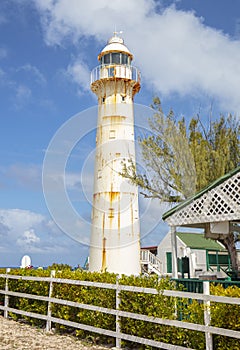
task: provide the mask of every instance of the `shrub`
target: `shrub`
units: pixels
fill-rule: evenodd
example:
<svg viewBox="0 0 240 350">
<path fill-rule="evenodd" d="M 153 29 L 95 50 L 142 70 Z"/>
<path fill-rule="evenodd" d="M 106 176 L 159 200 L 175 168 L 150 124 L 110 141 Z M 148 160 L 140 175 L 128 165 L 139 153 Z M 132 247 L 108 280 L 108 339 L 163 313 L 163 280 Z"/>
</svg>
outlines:
<svg viewBox="0 0 240 350">
<path fill-rule="evenodd" d="M 182 288 L 167 278 L 160 279 L 156 276 L 122 276 L 118 280 L 119 285 L 126 285 L 150 288 L 156 289 L 158 293 L 154 295 L 142 293 L 123 291 L 119 294 L 121 301 L 119 310 L 165 319 L 204 324 L 204 305 L 201 301 L 165 296 L 162 290 L 178 290 Z M 122 317 L 120 317 L 120 332 L 185 347 L 190 347 L 198 350 L 205 349 L 205 336 L 203 332 L 188 330 L 181 328 Z M 73 285 L 54 282 L 52 297 L 63 299 L 84 304 L 89 304 L 105 308 L 116 309 L 116 290 L 89 286 Z M 116 319 L 114 315 L 52 303 L 51 308 L 53 317 L 80 323 L 114 331 L 116 327 Z M 240 307 L 235 305 L 228 305 L 216 303 L 211 303 L 211 325 L 240 331 L 240 324 L 239 317 Z M 117 275 L 108 273 L 92 273 L 81 270 L 72 271 L 68 268 L 56 271 L 56 278 L 116 284 Z M 9 279 L 9 289 L 13 291 L 37 295 L 48 296 L 49 292 L 49 282 L 15 280 Z M 47 302 L 24 298 L 10 297 L 10 307 L 47 315 Z M 214 350 L 239 349 L 239 340 L 216 335 L 214 339 Z M 95 333 L 90 333 L 82 330 L 73 330 L 77 337 L 88 338 L 95 342 L 107 342 L 113 344 L 115 339 Z M 229 287 L 225 289 L 220 285 L 211 285 L 211 294 L 236 297 L 240 297 L 240 289 L 236 287 Z M 51 270 L 27 270 L 21 269 L 11 271 L 11 274 L 26 276 L 50 277 Z M 34 318 L 24 317 L 31 324 L 44 327 L 46 322 Z M 60 332 L 73 331 L 71 328 L 55 323 L 55 328 Z M 5 279 L 0 277 L 0 288 L 5 289 Z M 129 347 L 136 346 L 127 341 L 122 343 Z M 24 316 L 10 314 L 16 320 Z"/>
<path fill-rule="evenodd" d="M 235 305 L 219 303 L 211 303 L 211 325 L 216 327 L 240 331 L 240 305 Z M 219 335 L 214 335 L 213 337 L 214 345 L 214 349 L 225 350 L 233 349 L 236 350 L 240 348 L 240 340 L 238 339 L 228 337 Z M 240 289 L 236 286 L 230 286 L 225 289 L 222 285 L 219 284 L 215 285 L 211 285 L 211 294 L 216 295 L 230 297 L 235 297 L 240 298 Z"/>
</svg>

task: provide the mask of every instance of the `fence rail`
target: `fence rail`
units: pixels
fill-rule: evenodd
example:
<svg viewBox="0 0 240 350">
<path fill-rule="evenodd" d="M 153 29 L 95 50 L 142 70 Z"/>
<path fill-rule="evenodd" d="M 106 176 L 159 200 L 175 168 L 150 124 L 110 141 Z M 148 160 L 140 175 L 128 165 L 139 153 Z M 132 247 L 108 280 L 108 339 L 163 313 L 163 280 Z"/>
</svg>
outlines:
<svg viewBox="0 0 240 350">
<path fill-rule="evenodd" d="M 51 322 L 87 331 L 101 334 L 116 338 L 116 347 L 121 348 L 121 340 L 126 340 L 165 349 L 187 349 L 187 348 L 127 334 L 121 332 L 120 319 L 123 317 L 158 324 L 178 327 L 190 330 L 200 331 L 205 333 L 206 349 L 213 350 L 212 334 L 217 334 L 240 339 L 240 332 L 211 326 L 210 325 L 211 316 L 210 311 L 210 303 L 213 302 L 229 304 L 240 305 L 240 298 L 228 297 L 209 295 L 209 281 L 204 281 L 204 294 L 167 290 L 160 292 L 165 296 L 175 297 L 199 300 L 203 302 L 205 306 L 204 315 L 205 325 L 160 318 L 118 310 L 121 302 L 120 293 L 122 291 L 141 293 L 145 293 L 155 295 L 159 293 L 156 289 L 132 286 L 122 285 L 118 283 L 114 284 L 75 280 L 63 279 L 53 277 L 43 277 L 21 276 L 6 274 L 0 274 L 0 278 L 5 278 L 5 290 L 0 290 L 0 295 L 4 295 L 4 305 L 0 305 L 0 310 L 4 310 L 4 317 L 8 317 L 8 312 L 39 319 L 46 321 L 46 329 L 48 332 L 51 328 Z M 116 291 L 116 308 L 112 309 L 93 305 L 80 303 L 52 297 L 53 288 L 55 283 L 60 283 L 72 285 L 78 285 L 99 288 L 111 289 Z M 115 331 L 87 325 L 54 317 L 51 314 L 51 304 L 58 304 L 68 306 L 114 315 L 116 318 L 116 329 Z M 32 281 L 45 282 L 49 282 L 49 292 L 48 296 L 36 295 L 13 291 L 9 290 L 9 286 L 8 282 L 10 279 Z M 9 307 L 9 297 L 25 298 L 43 301 L 48 302 L 47 315 L 25 311 Z"/>
</svg>

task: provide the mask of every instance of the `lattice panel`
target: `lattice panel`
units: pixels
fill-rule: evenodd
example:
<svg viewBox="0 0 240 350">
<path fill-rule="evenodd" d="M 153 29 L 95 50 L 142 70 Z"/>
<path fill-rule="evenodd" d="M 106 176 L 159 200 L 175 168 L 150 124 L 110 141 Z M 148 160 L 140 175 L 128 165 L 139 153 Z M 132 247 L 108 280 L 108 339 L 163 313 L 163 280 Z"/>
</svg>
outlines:
<svg viewBox="0 0 240 350">
<path fill-rule="evenodd" d="M 200 197 L 192 201 L 191 203 L 180 209 L 167 218 L 166 221 L 169 225 L 173 225 L 177 226 L 191 224 L 209 222 L 225 221 L 240 220 L 240 172 L 228 179 L 214 188 L 205 193 Z"/>
</svg>

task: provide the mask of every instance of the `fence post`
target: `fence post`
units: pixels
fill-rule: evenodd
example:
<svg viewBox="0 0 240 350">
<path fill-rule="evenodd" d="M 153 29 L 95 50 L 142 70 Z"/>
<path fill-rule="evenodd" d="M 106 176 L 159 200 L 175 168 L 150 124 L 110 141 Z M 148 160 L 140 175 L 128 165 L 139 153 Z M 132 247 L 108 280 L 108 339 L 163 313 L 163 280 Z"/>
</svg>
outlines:
<svg viewBox="0 0 240 350">
<path fill-rule="evenodd" d="M 204 301 L 204 320 L 205 326 L 209 326 L 211 321 L 210 302 L 211 301 Z M 205 332 L 206 350 L 213 350 L 213 346 L 212 335 L 210 332 Z M 203 281 L 203 294 L 206 295 L 210 295 L 210 282 L 208 281 Z"/>
<path fill-rule="evenodd" d="M 6 293 L 5 295 L 4 300 L 4 308 L 5 306 L 4 313 L 4 318 L 8 318 L 8 311 L 7 309 L 9 305 L 9 297 Z M 8 287 L 8 275 L 7 275 L 10 271 L 12 269 L 8 268 L 6 270 L 5 290 L 5 292 L 8 292 L 9 288 Z"/>
<path fill-rule="evenodd" d="M 117 276 L 116 279 L 116 312 L 117 310 L 116 319 L 116 334 L 117 332 L 116 341 L 116 348 L 121 348 L 121 337 L 120 339 L 118 335 L 121 331 L 120 322 L 120 316 L 118 314 L 119 308 L 121 301 L 120 297 L 119 282 L 119 276 Z"/>
<path fill-rule="evenodd" d="M 46 330 L 48 333 L 51 329 L 51 303 L 52 302 L 48 301 L 47 318 L 46 326 Z M 49 298 L 51 298 L 53 289 L 53 282 L 54 281 L 50 280 L 49 291 Z M 55 270 L 52 270 L 50 275 L 51 279 L 55 277 Z"/>
</svg>

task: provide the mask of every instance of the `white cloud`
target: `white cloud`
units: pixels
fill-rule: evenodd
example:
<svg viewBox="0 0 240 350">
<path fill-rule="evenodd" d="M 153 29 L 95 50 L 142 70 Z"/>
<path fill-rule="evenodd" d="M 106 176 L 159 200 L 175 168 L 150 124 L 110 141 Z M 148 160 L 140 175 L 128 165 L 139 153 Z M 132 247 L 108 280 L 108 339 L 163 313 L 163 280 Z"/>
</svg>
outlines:
<svg viewBox="0 0 240 350">
<path fill-rule="evenodd" d="M 0 167 L 0 175 L 3 174 L 4 181 L 7 182 L 5 181 L 13 180 L 15 184 L 22 186 L 25 188 L 36 189 L 40 189 L 42 185 L 41 184 L 41 177 L 42 169 L 40 165 L 34 164 L 28 164 L 16 163 L 18 164 L 13 164 L 7 167 Z"/>
<path fill-rule="evenodd" d="M 14 103 L 16 108 L 18 109 L 23 107 L 23 106 L 27 104 L 30 99 L 32 95 L 31 89 L 28 87 L 22 84 L 21 84 L 16 87 L 16 94 Z"/>
<path fill-rule="evenodd" d="M 46 40 L 48 44 L 59 44 L 67 37 L 69 37 L 76 42 L 80 36 L 84 35 L 91 36 L 95 36 L 100 39 L 105 39 L 108 34 L 112 32 L 116 25 L 120 22 L 124 27 L 132 21 L 139 23 L 154 7 L 154 0 L 133 0 L 124 2 L 124 7 L 121 0 L 110 1 L 106 0 L 80 2 L 77 0 L 71 0 L 71 7 L 68 0 L 60 0 L 56 1 L 48 0 L 35 0 L 36 5 L 43 15 L 43 22 L 46 33 Z"/>
<path fill-rule="evenodd" d="M 83 264 L 87 254 L 87 248 L 74 241 L 62 232 L 54 222 L 44 215 L 32 211 L 19 209 L 0 209 L 0 253 L 1 251 L 0 262 L 1 266 L 19 266 L 23 255 L 30 255 L 33 266 L 46 266 L 50 265 L 54 262 L 61 263 L 68 263 L 73 266 L 75 266 L 79 263 Z M 85 225 L 81 222 L 79 222 L 79 234 L 84 233 L 84 236 L 81 241 L 88 243 Z"/>
<path fill-rule="evenodd" d="M 15 209 L 0 209 L 0 233 L 1 239 L 0 246 L 2 252 L 18 252 L 15 254 L 20 254 L 39 253 L 46 255 L 52 252 L 59 254 L 67 252 L 71 244 L 66 243 L 66 237 L 58 228 L 55 223 L 44 216 L 44 215 L 27 210 Z"/>
<path fill-rule="evenodd" d="M 24 71 L 28 73 L 31 73 L 34 78 L 35 78 L 36 82 L 42 85 L 46 84 L 46 79 L 43 74 L 42 74 L 38 68 L 30 64 L 25 64 L 17 69 L 17 71 Z M 1 50 L 0 52 L 1 54 Z"/>
<path fill-rule="evenodd" d="M 16 96 L 18 100 L 22 100 L 27 99 L 31 96 L 31 91 L 28 87 L 23 85 L 19 85 L 16 92 Z"/>
<path fill-rule="evenodd" d="M 0 87 L 15 89 L 15 84 L 8 76 L 7 72 L 1 68 L 0 69 Z"/>
<path fill-rule="evenodd" d="M 35 244 L 40 242 L 40 238 L 36 235 L 34 229 L 30 229 L 25 231 L 24 232 L 16 241 L 17 245 L 18 245 L 26 249 L 26 248 L 31 249 L 31 246 L 35 245 Z"/>
<path fill-rule="evenodd" d="M 8 235 L 9 228 L 1 222 L 0 223 L 0 237 L 4 237 L 7 233 Z"/>
<path fill-rule="evenodd" d="M 11 230 L 11 234 L 15 237 L 24 232 L 25 230 L 30 229 L 34 226 L 38 226 L 42 224 L 43 223 L 45 219 L 43 215 L 26 210 L 16 209 L 0 209 L 0 222 L 8 228 L 8 230 Z"/>
<path fill-rule="evenodd" d="M 35 66 L 28 63 L 28 64 L 23 65 L 16 68 L 10 68 L 3 70 L 0 66 L 0 88 L 8 89 L 10 91 L 11 99 L 11 105 L 17 109 L 20 109 L 24 107 L 35 100 L 36 102 L 36 97 L 34 93 L 36 87 L 39 93 L 39 86 L 43 88 L 47 81 L 45 77 L 39 69 Z M 52 109 L 54 108 L 53 103 L 49 100 L 39 100 L 39 97 L 37 97 L 37 101 L 43 106 L 44 105 Z M 0 47 L 0 60 L 7 57 L 8 53 L 6 49 Z"/>
<path fill-rule="evenodd" d="M 26 85 L 22 83 L 18 83 L 16 80 L 11 78 L 11 74 L 8 72 L 0 68 L 0 87 L 5 89 L 9 89 L 11 92 L 11 106 L 12 106 L 16 109 L 20 109 L 28 104 L 31 100 L 32 94 L 32 90 Z"/>
<path fill-rule="evenodd" d="M 90 76 L 90 71 L 88 67 L 81 59 L 77 59 L 75 62 L 68 66 L 67 70 L 67 74 L 73 81 L 79 85 L 82 91 L 89 92 Z"/>
<path fill-rule="evenodd" d="M 204 24 L 204 19 L 197 17 L 195 13 L 178 10 L 173 6 L 168 8 L 159 10 L 159 2 L 157 13 L 156 4 L 153 0 L 133 0 L 123 3 L 119 0 L 111 2 L 104 0 L 93 2 L 81 2 L 73 0 L 70 7 L 68 0 L 35 0 L 37 7 L 41 14 L 46 36 L 46 41 L 49 45 L 62 44 L 66 40 L 71 40 L 81 48 L 78 40 L 82 38 L 95 39 L 103 44 L 116 25 L 119 30 L 124 30 L 126 42 L 134 53 L 138 64 L 142 70 L 144 84 L 148 86 L 162 96 L 170 96 L 175 93 L 181 96 L 193 96 L 200 97 L 204 95 L 216 100 L 222 109 L 235 111 L 240 109 L 240 91 L 239 87 L 240 65 L 240 41 L 232 38 L 219 31 Z M 75 81 L 85 85 L 85 78 L 78 80 L 77 76 L 80 72 L 84 78 L 87 70 L 85 65 L 81 63 L 72 66 L 72 73 Z"/>
<path fill-rule="evenodd" d="M 144 48 L 140 43 L 136 44 L 135 52 L 142 67 L 145 79 L 145 83 L 150 83 L 162 94 L 167 95 L 173 93 L 178 93 L 181 95 L 201 95 L 201 93 L 206 93 L 217 98 L 229 107 L 235 109 L 239 108 L 240 93 L 237 87 L 239 83 L 240 68 L 238 63 L 240 58 L 240 43 L 232 40 L 221 32 L 203 25 L 205 24 L 191 12 L 176 11 L 173 7 L 165 11 L 161 16 L 156 16 L 156 21 L 149 22 L 149 32 L 145 33 Z M 150 40 L 149 34 L 157 32 L 157 40 Z M 156 58 L 150 65 L 149 56 Z M 148 56 L 143 52 L 148 52 Z"/>
</svg>

